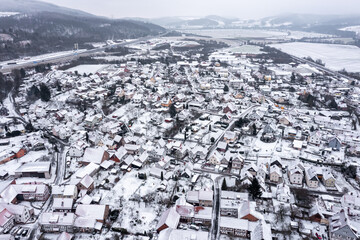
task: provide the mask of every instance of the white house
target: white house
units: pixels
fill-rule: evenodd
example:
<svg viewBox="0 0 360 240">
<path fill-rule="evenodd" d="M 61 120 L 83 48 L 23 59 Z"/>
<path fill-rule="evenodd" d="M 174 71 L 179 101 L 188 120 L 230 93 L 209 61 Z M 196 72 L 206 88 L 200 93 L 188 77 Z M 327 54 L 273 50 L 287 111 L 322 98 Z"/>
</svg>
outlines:
<svg viewBox="0 0 360 240">
<path fill-rule="evenodd" d="M 270 168 L 270 181 L 277 183 L 279 183 L 281 181 L 282 175 L 281 169 L 276 165 L 272 165 Z"/>
<path fill-rule="evenodd" d="M 307 168 L 305 172 L 305 179 L 308 186 L 308 187 L 313 188 L 317 188 L 319 183 L 319 180 L 317 176 L 316 171 L 312 168 Z"/>
<path fill-rule="evenodd" d="M 303 179 L 303 172 L 300 168 L 296 166 L 296 167 L 289 169 L 288 174 L 288 178 L 289 176 L 290 183 L 295 184 L 302 185 Z"/>
<path fill-rule="evenodd" d="M 284 183 L 277 185 L 276 193 L 276 197 L 278 201 L 286 203 L 289 203 L 290 201 L 290 190 L 289 186 Z"/>
</svg>

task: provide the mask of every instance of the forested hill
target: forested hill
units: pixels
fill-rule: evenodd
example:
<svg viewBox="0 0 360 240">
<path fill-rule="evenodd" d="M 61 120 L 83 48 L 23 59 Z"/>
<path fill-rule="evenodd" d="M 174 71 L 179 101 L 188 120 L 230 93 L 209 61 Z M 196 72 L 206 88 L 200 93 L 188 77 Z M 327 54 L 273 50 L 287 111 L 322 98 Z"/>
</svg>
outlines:
<svg viewBox="0 0 360 240">
<path fill-rule="evenodd" d="M 136 38 L 149 35 L 156 35 L 161 32 L 166 30 L 158 25 L 139 21 L 127 20 L 115 20 L 96 16 L 75 10 L 70 10 L 62 8 L 57 9 L 54 5 L 48 3 L 50 11 L 45 12 L 47 3 L 42 3 L 40 9 L 44 11 L 28 10 L 32 7 L 27 8 L 25 4 L 23 13 L 18 11 L 22 9 L 15 6 L 12 8 L 3 4 L 9 0 L 0 0 L 0 12 L 5 12 L 14 11 L 19 13 L 11 16 L 4 16 L 0 18 L 0 61 L 12 59 L 20 57 L 40 54 L 54 51 L 67 50 L 71 49 L 75 43 L 79 43 L 79 47 L 87 47 L 83 44 L 90 42 L 94 42 L 105 41 L 109 39 L 113 39 Z M 30 0 L 29 3 L 39 2 Z"/>
</svg>

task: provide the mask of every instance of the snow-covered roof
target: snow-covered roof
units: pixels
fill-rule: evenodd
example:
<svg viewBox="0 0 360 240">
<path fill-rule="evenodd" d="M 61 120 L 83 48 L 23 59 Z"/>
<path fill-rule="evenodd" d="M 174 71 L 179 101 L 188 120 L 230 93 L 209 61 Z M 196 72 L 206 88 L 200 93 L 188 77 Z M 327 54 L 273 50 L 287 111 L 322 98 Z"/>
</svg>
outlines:
<svg viewBox="0 0 360 240">
<path fill-rule="evenodd" d="M 178 225 L 180 219 L 180 215 L 176 212 L 175 207 L 171 207 L 163 213 L 157 225 L 156 229 L 158 229 L 164 225 L 165 225 L 169 228 L 171 228 L 176 229 Z"/>
</svg>

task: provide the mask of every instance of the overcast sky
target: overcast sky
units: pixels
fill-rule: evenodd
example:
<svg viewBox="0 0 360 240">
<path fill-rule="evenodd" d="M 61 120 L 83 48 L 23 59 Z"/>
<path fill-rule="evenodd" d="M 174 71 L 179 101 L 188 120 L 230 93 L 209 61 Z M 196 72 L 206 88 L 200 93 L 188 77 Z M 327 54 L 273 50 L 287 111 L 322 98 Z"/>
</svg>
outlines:
<svg viewBox="0 0 360 240">
<path fill-rule="evenodd" d="M 204 16 L 213 14 L 223 16 L 237 17 L 242 19 L 257 18 L 285 13 L 307 13 L 330 14 L 360 14 L 360 0 L 215 0 L 124 0 L 42 0 L 44 1 L 67 7 L 78 9 L 98 15 L 117 18 L 130 17 L 142 17 L 149 18 L 171 16 Z"/>
</svg>

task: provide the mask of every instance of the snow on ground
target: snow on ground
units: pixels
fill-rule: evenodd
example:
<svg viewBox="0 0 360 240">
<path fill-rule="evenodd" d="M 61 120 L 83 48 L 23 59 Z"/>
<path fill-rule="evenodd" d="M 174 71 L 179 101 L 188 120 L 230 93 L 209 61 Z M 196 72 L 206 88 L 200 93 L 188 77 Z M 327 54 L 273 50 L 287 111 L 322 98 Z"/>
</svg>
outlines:
<svg viewBox="0 0 360 240">
<path fill-rule="evenodd" d="M 262 47 L 251 45 L 242 45 L 242 46 L 230 48 L 228 49 L 223 50 L 226 51 L 230 51 L 234 53 L 249 54 L 259 54 L 264 53 L 260 50 L 261 48 Z"/>
<path fill-rule="evenodd" d="M 100 59 L 108 61 L 122 61 L 126 59 L 125 57 L 121 56 L 102 56 L 100 57 L 94 57 L 94 59 Z"/>
<path fill-rule="evenodd" d="M 109 65 L 78 65 L 78 66 L 71 68 L 66 71 L 71 72 L 79 71 L 77 72 L 80 74 L 84 74 L 82 73 L 91 74 L 89 73 L 95 74 L 95 73 L 100 71 L 104 68 L 108 66 Z"/>
<path fill-rule="evenodd" d="M 195 34 L 205 36 L 209 36 L 215 38 L 254 38 L 289 39 L 293 39 L 312 38 L 327 37 L 331 37 L 331 35 L 316 33 L 312 32 L 292 31 L 267 30 L 253 29 L 210 29 L 212 30 L 205 29 L 207 30 L 185 30 L 182 32 Z"/>
<path fill-rule="evenodd" d="M 18 12 L 0 12 L 0 17 L 7 17 L 19 14 Z"/>
<path fill-rule="evenodd" d="M 357 33 L 355 34 L 360 34 L 360 25 L 355 25 L 357 26 L 351 26 L 340 29 L 340 30 L 345 31 L 349 31 Z"/>
<path fill-rule="evenodd" d="M 274 44 L 269 46 L 271 46 L 298 57 L 310 57 L 315 60 L 320 59 L 326 63 L 326 67 L 336 71 L 344 69 L 351 72 L 360 72 L 360 48 L 355 46 L 332 44 L 309 43 L 299 42 L 292 42 L 294 43 Z"/>
<path fill-rule="evenodd" d="M 189 33 L 205 36 L 209 36 L 215 38 L 266 38 L 273 37 L 286 36 L 288 32 L 284 32 L 265 30 L 243 29 L 213 29 L 209 30 L 185 30 L 182 32 Z"/>
<path fill-rule="evenodd" d="M 137 173 L 136 171 L 132 171 L 130 172 L 125 174 L 121 180 L 117 183 L 107 195 L 103 198 L 102 203 L 105 204 L 110 204 L 114 197 L 114 192 L 118 195 L 124 197 L 124 199 L 129 199 L 132 194 L 141 186 L 142 182 L 142 181 L 135 176 Z"/>
</svg>

